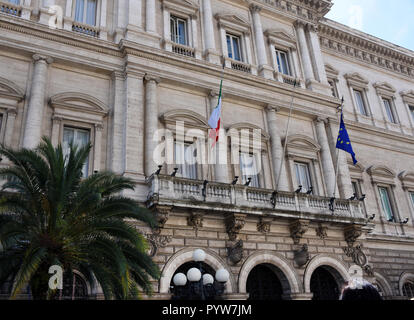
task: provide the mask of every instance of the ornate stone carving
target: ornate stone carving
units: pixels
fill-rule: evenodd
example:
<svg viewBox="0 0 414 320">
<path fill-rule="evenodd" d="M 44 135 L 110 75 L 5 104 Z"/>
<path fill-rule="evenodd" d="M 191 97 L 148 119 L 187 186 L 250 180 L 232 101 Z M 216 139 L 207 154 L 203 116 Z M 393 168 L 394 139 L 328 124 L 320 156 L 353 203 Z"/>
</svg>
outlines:
<svg viewBox="0 0 414 320">
<path fill-rule="evenodd" d="M 365 266 L 367 262 L 367 258 L 363 251 L 362 250 L 362 244 L 354 247 L 347 247 L 343 248 L 343 249 L 345 253 L 348 257 L 352 258 L 353 262 L 357 265 L 361 267 Z"/>
<path fill-rule="evenodd" d="M 165 247 L 167 244 L 171 242 L 172 238 L 172 236 L 168 236 L 150 233 L 146 234 L 145 235 L 145 236 L 150 246 L 150 248 L 148 253 L 150 257 L 154 257 L 157 253 L 159 248 L 161 247 Z"/>
<path fill-rule="evenodd" d="M 352 248 L 355 242 L 362 234 L 362 226 L 352 225 L 347 227 L 344 230 L 345 241 L 349 244 L 347 245 Z"/>
<path fill-rule="evenodd" d="M 187 218 L 187 222 L 188 226 L 192 226 L 196 231 L 203 226 L 203 214 L 199 213 L 192 212 L 190 216 Z"/>
<path fill-rule="evenodd" d="M 294 251 L 294 260 L 296 264 L 300 267 L 305 265 L 310 259 L 310 255 L 308 251 L 308 247 L 307 244 L 304 244 L 300 250 L 298 250 Z"/>
<path fill-rule="evenodd" d="M 260 232 L 266 234 L 270 232 L 271 223 L 273 220 L 273 218 L 260 218 L 260 220 L 257 225 L 257 229 L 259 233 Z"/>
<path fill-rule="evenodd" d="M 241 229 L 244 228 L 246 215 L 242 214 L 230 214 L 226 216 L 225 224 L 226 222 L 226 230 L 228 234 L 231 241 L 235 241 Z"/>
<path fill-rule="evenodd" d="M 316 230 L 316 234 L 319 238 L 323 240 L 327 238 L 327 229 L 328 229 L 327 227 L 322 225 L 323 224 L 319 224 L 317 229 Z"/>
<path fill-rule="evenodd" d="M 167 221 L 169 216 L 170 210 L 171 212 L 172 207 L 164 206 L 157 206 L 155 210 L 156 214 L 155 213 L 156 217 L 157 224 L 155 228 L 154 227 L 154 232 L 155 234 L 159 234 Z"/>
<path fill-rule="evenodd" d="M 363 267 L 363 271 L 370 277 L 374 277 L 375 276 L 374 273 L 373 268 L 369 265 L 368 264 Z"/>
<path fill-rule="evenodd" d="M 244 241 L 240 240 L 228 247 L 227 248 L 228 257 L 233 264 L 238 264 L 243 258 L 243 242 Z"/>
<path fill-rule="evenodd" d="M 308 229 L 309 225 L 309 221 L 307 220 L 296 220 L 290 224 L 290 233 L 293 240 L 295 244 L 299 244 L 300 240 L 303 236 L 303 235 Z"/>
</svg>

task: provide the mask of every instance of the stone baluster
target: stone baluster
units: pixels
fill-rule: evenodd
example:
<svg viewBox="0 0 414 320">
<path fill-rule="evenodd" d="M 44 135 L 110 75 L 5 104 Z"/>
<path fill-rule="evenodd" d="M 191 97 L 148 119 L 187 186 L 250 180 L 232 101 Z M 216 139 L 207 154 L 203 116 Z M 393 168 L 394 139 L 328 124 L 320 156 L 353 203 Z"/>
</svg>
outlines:
<svg viewBox="0 0 414 320">
<path fill-rule="evenodd" d="M 28 148 L 35 148 L 40 141 L 43 127 L 42 124 L 44 108 L 46 101 L 45 94 L 48 71 L 48 65 L 52 63 L 54 59 L 36 54 L 33 57 L 34 65 L 32 77 L 30 97 L 27 114 L 23 142 L 23 147 Z"/>
</svg>

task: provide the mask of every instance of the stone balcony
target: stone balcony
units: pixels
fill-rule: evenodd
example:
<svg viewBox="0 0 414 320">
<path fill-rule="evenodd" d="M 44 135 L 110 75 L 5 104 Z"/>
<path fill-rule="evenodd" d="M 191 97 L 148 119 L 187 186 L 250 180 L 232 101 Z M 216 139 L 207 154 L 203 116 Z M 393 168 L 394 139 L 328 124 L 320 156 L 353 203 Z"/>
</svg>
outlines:
<svg viewBox="0 0 414 320">
<path fill-rule="evenodd" d="M 270 190 L 248 187 L 241 185 L 235 185 L 212 182 L 205 183 L 199 180 L 193 180 L 163 175 L 152 175 L 147 181 L 150 190 L 147 199 L 147 207 L 168 207 L 197 209 L 212 212 L 232 213 L 256 216 L 264 216 L 291 219 L 303 219 L 320 222 L 330 222 L 342 224 L 349 224 L 366 225 L 367 221 L 362 202 L 356 201 L 337 199 L 334 204 L 334 211 L 330 211 L 330 198 L 299 193 L 285 192 L 276 193 Z"/>
</svg>

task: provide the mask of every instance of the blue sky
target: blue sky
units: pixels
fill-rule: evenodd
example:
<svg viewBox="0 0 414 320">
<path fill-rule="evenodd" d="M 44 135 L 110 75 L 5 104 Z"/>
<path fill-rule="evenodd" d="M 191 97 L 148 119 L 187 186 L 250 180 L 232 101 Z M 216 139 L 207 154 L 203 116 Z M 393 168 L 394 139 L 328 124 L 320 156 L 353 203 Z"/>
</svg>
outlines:
<svg viewBox="0 0 414 320">
<path fill-rule="evenodd" d="M 334 4 L 331 10 L 326 17 L 359 30 L 414 51 L 414 0 L 333 0 Z"/>
</svg>

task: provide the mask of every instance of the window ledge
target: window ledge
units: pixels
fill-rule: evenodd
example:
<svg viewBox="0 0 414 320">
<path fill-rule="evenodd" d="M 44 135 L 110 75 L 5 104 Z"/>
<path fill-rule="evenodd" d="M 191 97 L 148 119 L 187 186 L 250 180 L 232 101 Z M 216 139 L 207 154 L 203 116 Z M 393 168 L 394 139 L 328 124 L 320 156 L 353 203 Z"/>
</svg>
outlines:
<svg viewBox="0 0 414 320">
<path fill-rule="evenodd" d="M 66 22 L 71 22 L 70 30 L 85 35 L 97 38 L 99 38 L 100 32 L 100 28 L 99 28 L 95 26 L 85 24 L 71 20 L 64 21 Z"/>
</svg>

